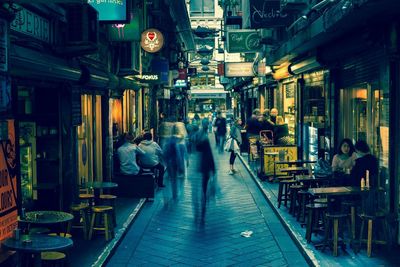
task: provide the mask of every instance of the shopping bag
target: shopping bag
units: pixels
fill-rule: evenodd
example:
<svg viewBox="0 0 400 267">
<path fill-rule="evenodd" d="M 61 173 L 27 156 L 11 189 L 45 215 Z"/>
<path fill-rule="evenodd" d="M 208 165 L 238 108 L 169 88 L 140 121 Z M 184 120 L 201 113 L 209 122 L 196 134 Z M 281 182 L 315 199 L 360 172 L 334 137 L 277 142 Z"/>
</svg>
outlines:
<svg viewBox="0 0 400 267">
<path fill-rule="evenodd" d="M 225 151 L 229 152 L 231 149 L 233 139 L 232 138 L 228 138 L 226 141 L 224 148 Z"/>
</svg>

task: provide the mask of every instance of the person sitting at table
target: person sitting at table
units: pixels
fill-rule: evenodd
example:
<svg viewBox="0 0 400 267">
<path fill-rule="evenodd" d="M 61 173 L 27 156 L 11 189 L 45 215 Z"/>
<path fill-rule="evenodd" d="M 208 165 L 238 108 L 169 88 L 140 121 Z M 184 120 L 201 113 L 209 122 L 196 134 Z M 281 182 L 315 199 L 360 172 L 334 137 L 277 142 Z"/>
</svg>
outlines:
<svg viewBox="0 0 400 267">
<path fill-rule="evenodd" d="M 361 140 L 356 142 L 355 147 L 356 152 L 354 157 L 355 159 L 355 163 L 351 171 L 349 185 L 356 186 L 360 186 L 361 180 L 362 178 L 366 179 L 366 171 L 369 170 L 369 186 L 373 188 L 378 186 L 377 182 L 378 172 L 378 161 L 376 157 L 370 153 L 370 149 L 368 145 L 365 141 Z"/>
<path fill-rule="evenodd" d="M 159 187 L 164 187 L 163 180 L 165 170 L 165 166 L 162 164 L 163 152 L 158 144 L 152 140 L 153 135 L 149 132 L 145 132 L 143 136 L 143 140 L 139 143 L 139 148 L 144 151 L 144 154 L 137 155 L 142 168 L 158 169 L 158 175 L 156 178 L 157 183 Z"/>
<path fill-rule="evenodd" d="M 348 170 L 351 170 L 354 164 L 354 159 L 355 155 L 352 154 L 355 153 L 355 149 L 353 144 L 351 140 L 348 138 L 344 138 L 341 142 L 339 146 L 338 153 L 334 155 L 332 162 L 332 171 L 335 172 L 345 173 L 347 169 Z"/>
<path fill-rule="evenodd" d="M 118 156 L 120 163 L 120 172 L 125 175 L 134 175 L 132 176 L 138 175 L 141 169 L 139 165 L 137 163 L 137 156 L 138 154 L 142 154 L 142 156 L 145 152 L 135 144 L 132 142 L 134 142 L 134 138 L 133 134 L 129 133 L 125 133 L 124 136 L 125 143 L 117 149 Z"/>
</svg>

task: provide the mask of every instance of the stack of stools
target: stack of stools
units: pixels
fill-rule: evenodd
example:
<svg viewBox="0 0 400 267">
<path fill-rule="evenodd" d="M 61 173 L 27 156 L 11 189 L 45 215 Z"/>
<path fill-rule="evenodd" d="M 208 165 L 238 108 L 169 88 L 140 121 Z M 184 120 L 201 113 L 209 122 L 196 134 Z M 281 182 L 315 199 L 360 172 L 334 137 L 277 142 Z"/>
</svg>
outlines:
<svg viewBox="0 0 400 267">
<path fill-rule="evenodd" d="M 88 236 L 89 222 L 88 218 L 89 214 L 89 205 L 86 203 L 81 203 L 79 204 L 75 204 L 71 205 L 70 209 L 72 214 L 74 215 L 74 220 L 72 223 L 71 227 L 74 228 L 82 229 L 84 239 L 86 240 Z"/>
<path fill-rule="evenodd" d="M 289 186 L 297 183 L 297 181 L 293 179 L 293 176 L 286 176 L 282 177 L 278 177 L 279 181 L 278 196 L 277 203 L 278 201 L 278 208 L 280 208 L 282 200 L 283 201 L 286 208 L 287 206 L 287 201 L 290 200 L 289 197 Z"/>
<path fill-rule="evenodd" d="M 117 196 L 109 194 L 101 194 L 99 198 L 100 198 L 101 204 L 102 205 L 110 206 L 113 207 L 112 215 L 113 219 L 113 223 L 115 227 L 116 223 L 116 203 Z"/>
<path fill-rule="evenodd" d="M 89 232 L 89 240 L 91 240 L 93 235 L 94 230 L 95 231 L 104 231 L 105 233 L 105 239 L 108 241 L 114 234 L 114 226 L 112 217 L 113 207 L 111 206 L 93 206 L 92 209 L 92 215 L 90 227 Z"/>
<path fill-rule="evenodd" d="M 66 259 L 66 254 L 62 252 L 54 251 L 49 251 L 47 252 L 41 252 L 41 256 L 42 266 L 45 267 L 60 267 L 67 266 Z M 58 234 L 63 237 L 67 238 L 71 238 L 73 236 L 69 235 L 71 234 L 63 233 Z M 51 233 L 48 235 L 58 235 L 57 233 Z"/>
<path fill-rule="evenodd" d="M 321 221 L 323 225 L 325 221 L 325 213 L 327 209 L 327 204 L 313 203 L 306 205 L 306 209 L 308 214 L 307 220 L 306 235 L 307 244 L 311 242 L 311 239 L 312 233 L 317 231 L 318 230 L 320 226 Z"/>
</svg>

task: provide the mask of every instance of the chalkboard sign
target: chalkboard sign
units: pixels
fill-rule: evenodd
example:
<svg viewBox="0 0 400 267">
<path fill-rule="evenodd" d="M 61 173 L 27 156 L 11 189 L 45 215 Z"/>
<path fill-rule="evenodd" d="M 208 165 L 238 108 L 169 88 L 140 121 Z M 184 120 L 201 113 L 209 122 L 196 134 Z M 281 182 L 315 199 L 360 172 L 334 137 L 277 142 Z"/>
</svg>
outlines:
<svg viewBox="0 0 400 267">
<path fill-rule="evenodd" d="M 81 99 L 81 88 L 77 86 L 73 86 L 71 89 L 71 122 L 72 126 L 77 126 L 82 124 L 82 118 Z"/>
</svg>

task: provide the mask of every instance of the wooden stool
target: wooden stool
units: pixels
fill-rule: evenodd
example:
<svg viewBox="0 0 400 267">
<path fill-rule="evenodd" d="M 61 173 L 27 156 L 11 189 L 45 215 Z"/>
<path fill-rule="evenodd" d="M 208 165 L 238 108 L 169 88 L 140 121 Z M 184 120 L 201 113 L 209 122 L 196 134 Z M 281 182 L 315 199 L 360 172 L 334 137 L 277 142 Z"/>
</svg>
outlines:
<svg viewBox="0 0 400 267">
<path fill-rule="evenodd" d="M 372 243 L 390 245 L 390 238 L 389 228 L 387 220 L 387 213 L 383 211 L 378 211 L 377 213 L 376 211 L 374 215 L 360 214 L 361 222 L 362 220 L 361 226 L 359 242 L 359 246 L 361 246 L 361 242 L 366 242 L 367 244 L 367 253 L 368 257 L 371 257 L 372 251 Z M 385 235 L 384 240 L 381 240 L 373 239 L 373 230 L 374 230 L 373 226 L 374 222 L 378 221 L 379 219 L 382 223 L 384 235 Z M 365 225 L 365 222 L 368 222 L 367 239 L 362 239 Z"/>
<path fill-rule="evenodd" d="M 109 194 L 103 194 L 99 196 L 101 203 L 101 205 L 108 205 L 113 207 L 112 215 L 113 217 L 113 224 L 116 225 L 116 203 L 117 196 Z"/>
<path fill-rule="evenodd" d="M 88 229 L 89 225 L 88 220 L 89 212 L 89 205 L 85 203 L 80 203 L 82 204 L 75 204 L 71 205 L 70 210 L 71 212 L 74 216 L 74 220 L 71 225 L 72 228 L 75 228 L 82 229 L 84 239 L 86 240 L 88 236 Z"/>
<path fill-rule="evenodd" d="M 300 202 L 298 198 L 298 193 L 301 189 L 302 190 L 306 188 L 302 185 L 295 184 L 290 186 L 290 204 L 289 213 L 293 215 L 294 216 L 296 216 L 296 210 L 298 207 L 297 203 L 301 203 Z M 300 212 L 299 210 L 298 212 Z"/>
<path fill-rule="evenodd" d="M 324 213 L 327 209 L 327 205 L 325 204 L 317 204 L 313 203 L 315 204 L 308 204 L 307 203 L 306 208 L 308 211 L 307 224 L 305 238 L 306 236 L 307 243 L 310 243 L 312 234 L 318 226 L 319 224 L 320 217 L 324 218 Z M 322 220 L 324 224 L 324 219 Z"/>
<path fill-rule="evenodd" d="M 93 206 L 94 196 L 94 194 L 88 193 L 81 193 L 80 195 L 79 193 L 79 198 L 83 204 L 84 203 L 85 203 L 89 205 L 90 207 Z"/>
<path fill-rule="evenodd" d="M 110 234 L 113 235 L 114 233 L 114 228 L 111 216 L 111 212 L 113 211 L 113 207 L 109 206 L 95 206 L 91 208 L 93 213 L 92 215 L 90 227 L 89 232 L 89 240 L 93 239 L 92 238 L 93 232 L 95 230 L 100 231 L 104 231 L 105 233 L 105 239 L 108 241 L 110 238 Z M 96 219 L 97 216 L 101 216 L 103 217 L 104 225 L 95 225 Z"/>
<path fill-rule="evenodd" d="M 356 239 L 355 224 L 356 226 L 356 207 L 361 205 L 354 200 L 346 200 L 341 202 L 341 206 L 342 212 L 348 213 L 350 214 L 351 224 L 351 239 L 354 240 Z"/>
<path fill-rule="evenodd" d="M 311 195 L 308 191 L 303 189 L 298 192 L 298 194 L 300 201 L 300 209 L 297 213 L 297 217 L 296 218 L 298 222 L 304 223 L 305 222 L 306 214 L 306 205 L 310 203 Z M 304 225 L 303 223 L 302 226 Z"/>
<path fill-rule="evenodd" d="M 50 233 L 47 235 L 52 236 L 58 236 L 68 238 L 72 238 L 72 235 L 68 233 Z"/>
<path fill-rule="evenodd" d="M 53 251 L 49 252 L 42 252 L 41 255 L 42 266 L 56 267 L 61 266 L 59 267 L 65 266 L 66 256 L 66 254 L 61 252 Z"/>
<path fill-rule="evenodd" d="M 332 213 L 334 214 L 327 213 L 326 216 L 325 237 L 325 245 L 327 245 L 330 241 L 331 220 L 333 223 L 333 255 L 336 257 L 338 254 L 338 242 L 339 234 L 342 238 L 343 241 L 343 230 L 339 233 L 339 221 L 342 220 L 346 220 L 348 227 L 349 231 L 350 229 L 349 214 L 345 213 Z M 342 247 L 344 250 L 344 244 L 343 242 Z"/>
<path fill-rule="evenodd" d="M 296 180 L 291 179 L 289 180 L 283 180 L 279 181 L 278 196 L 278 208 L 280 208 L 282 200 L 283 201 L 286 208 L 287 206 L 287 200 L 291 200 L 289 198 L 289 186 L 296 183 Z"/>
</svg>

